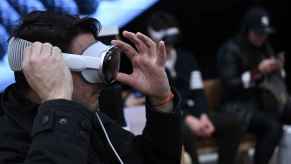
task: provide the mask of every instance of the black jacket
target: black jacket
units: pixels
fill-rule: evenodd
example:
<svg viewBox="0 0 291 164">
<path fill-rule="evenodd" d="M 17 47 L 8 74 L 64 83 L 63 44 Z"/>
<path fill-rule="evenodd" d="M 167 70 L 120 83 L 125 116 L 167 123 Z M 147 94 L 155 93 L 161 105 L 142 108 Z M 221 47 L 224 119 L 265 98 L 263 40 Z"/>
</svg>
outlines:
<svg viewBox="0 0 291 164">
<path fill-rule="evenodd" d="M 82 105 L 72 101 L 62 100 L 56 100 L 48 101 L 40 105 L 35 104 L 29 101 L 16 91 L 16 88 L 12 85 L 1 95 L 0 110 L 0 163 L 3 164 L 102 164 L 115 164 L 119 163 L 108 143 L 96 116 L 95 113 L 90 112 Z M 180 129 L 180 117 L 176 108 L 172 114 L 167 114 L 156 112 L 147 104 L 147 121 L 146 126 L 141 136 L 135 136 L 131 133 L 121 128 L 107 117 L 99 113 L 101 119 L 116 150 L 125 164 L 159 164 L 164 163 L 171 164 L 178 164 L 180 161 L 181 150 Z"/>
<path fill-rule="evenodd" d="M 224 89 L 224 101 L 233 101 L 237 100 L 242 101 L 247 101 L 256 97 L 258 92 L 258 85 L 262 78 L 253 79 L 254 76 L 259 76 L 258 67 L 259 64 L 262 60 L 274 55 L 273 51 L 268 43 L 259 48 L 252 45 L 241 36 L 239 36 L 232 39 L 227 42 L 219 49 L 218 56 L 218 67 L 219 73 Z M 246 88 L 243 85 L 242 77 L 243 73 L 248 72 L 248 70 L 251 74 L 251 82 L 250 87 Z"/>
<path fill-rule="evenodd" d="M 252 116 L 255 111 L 261 108 L 260 105 L 260 95 L 261 91 L 259 87 L 260 82 L 262 81 L 264 76 L 258 71 L 258 65 L 262 60 L 274 55 L 273 51 L 268 43 L 259 48 L 253 46 L 245 39 L 241 35 L 228 41 L 219 49 L 218 54 L 218 69 L 223 88 L 223 104 L 221 108 L 224 111 L 229 111 L 238 113 L 239 118 L 243 121 L 244 128 L 247 127 Z M 250 74 L 250 78 L 249 87 L 245 87 L 243 84 L 242 75 L 247 72 L 251 73 Z"/>
</svg>

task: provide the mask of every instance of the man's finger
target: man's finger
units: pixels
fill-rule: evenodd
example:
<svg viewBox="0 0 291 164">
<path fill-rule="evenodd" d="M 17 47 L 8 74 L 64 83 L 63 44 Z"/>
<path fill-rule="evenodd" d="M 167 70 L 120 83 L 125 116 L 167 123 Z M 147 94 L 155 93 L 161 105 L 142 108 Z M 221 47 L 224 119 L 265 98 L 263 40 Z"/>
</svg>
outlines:
<svg viewBox="0 0 291 164">
<path fill-rule="evenodd" d="M 144 43 L 139 39 L 137 37 L 134 33 L 126 31 L 124 31 L 123 34 L 124 37 L 128 39 L 133 43 L 134 43 L 135 46 L 140 53 L 141 54 L 142 54 L 146 53 L 148 49 Z"/>
<path fill-rule="evenodd" d="M 139 38 L 139 39 L 143 41 L 148 48 L 157 48 L 155 47 L 156 45 L 156 44 L 152 39 L 145 35 L 139 32 L 135 35 Z"/>
<path fill-rule="evenodd" d="M 137 56 L 137 52 L 133 47 L 126 43 L 122 41 L 118 40 L 112 40 L 112 42 L 111 43 L 117 47 L 129 57 L 129 59 L 132 59 L 136 54 Z"/>
<path fill-rule="evenodd" d="M 133 86 L 133 80 L 132 80 L 130 75 L 123 73 L 118 73 L 116 79 L 118 81 L 124 84 L 131 86 Z"/>
<path fill-rule="evenodd" d="M 158 50 L 157 63 L 158 65 L 163 66 L 165 65 L 167 58 L 167 54 L 165 45 L 163 41 L 160 41 L 158 46 Z"/>
<path fill-rule="evenodd" d="M 52 45 L 48 43 L 44 43 L 42 46 L 41 50 L 41 54 L 46 56 L 50 56 L 52 53 Z"/>
<path fill-rule="evenodd" d="M 32 46 L 26 48 L 25 47 L 23 56 L 22 67 L 23 73 L 25 77 L 26 78 L 28 83 L 29 83 L 31 78 L 30 77 L 30 72 L 31 72 L 30 70 L 33 65 L 29 62 L 31 62 L 32 50 Z"/>
<path fill-rule="evenodd" d="M 34 58 L 34 56 L 39 57 L 39 56 L 41 52 L 42 47 L 42 43 L 38 42 L 34 42 L 32 45 L 31 54 L 31 56 L 29 57 Z"/>
<path fill-rule="evenodd" d="M 154 56 L 157 55 L 157 48 L 158 48 L 156 43 L 150 39 L 150 38 L 143 34 L 139 32 L 136 35 L 138 39 L 139 39 L 144 43 L 148 50 L 148 56 L 152 57 L 156 57 Z"/>
<path fill-rule="evenodd" d="M 52 54 L 55 55 L 56 59 L 59 60 L 63 60 L 63 58 L 61 52 L 61 50 L 57 47 L 55 45 L 52 49 Z"/>
<path fill-rule="evenodd" d="M 29 62 L 31 54 L 32 54 L 32 47 L 31 46 L 26 48 L 25 47 L 24 51 L 22 63 L 21 62 L 22 69 L 26 69 L 27 66 Z"/>
</svg>

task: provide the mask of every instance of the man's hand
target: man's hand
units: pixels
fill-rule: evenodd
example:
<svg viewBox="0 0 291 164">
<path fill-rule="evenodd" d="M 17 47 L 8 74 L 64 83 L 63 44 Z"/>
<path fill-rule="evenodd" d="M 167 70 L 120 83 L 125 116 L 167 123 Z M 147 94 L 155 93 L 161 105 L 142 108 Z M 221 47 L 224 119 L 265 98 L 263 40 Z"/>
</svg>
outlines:
<svg viewBox="0 0 291 164">
<path fill-rule="evenodd" d="M 202 126 L 199 119 L 197 119 L 197 118 L 190 115 L 189 115 L 185 118 L 185 122 L 187 125 L 195 135 L 200 136 L 200 137 L 203 136 L 202 132 L 201 130 Z"/>
<path fill-rule="evenodd" d="M 166 52 L 164 42 L 156 43 L 148 37 L 143 34 L 139 33 L 135 34 L 130 32 L 123 32 L 123 36 L 128 39 L 134 44 L 135 48 L 124 42 L 119 40 L 113 40 L 111 43 L 121 49 L 129 58 L 133 66 L 133 71 L 130 75 L 122 73 L 117 74 L 117 80 L 130 86 L 148 96 L 152 104 L 158 104 L 171 94 L 171 91 L 168 79 L 165 72 Z"/>
<path fill-rule="evenodd" d="M 203 114 L 204 115 L 201 115 L 200 119 L 194 118 L 196 117 L 190 116 L 190 115 L 186 117 L 185 121 L 186 123 L 190 128 L 194 134 L 200 137 L 210 137 L 213 133 L 215 130 L 214 126 L 213 125 L 209 119 L 208 116 Z"/>
<path fill-rule="evenodd" d="M 207 115 L 203 114 L 202 114 L 200 118 L 200 122 L 202 127 L 201 130 L 205 137 L 209 137 L 214 133 L 215 129 L 212 123 L 209 119 Z"/>
<path fill-rule="evenodd" d="M 280 69 L 280 65 L 276 59 L 274 58 L 267 58 L 269 59 L 265 59 L 262 61 L 261 62 L 258 67 L 259 71 L 263 73 L 263 74 L 267 74 L 271 73 Z"/>
<path fill-rule="evenodd" d="M 68 68 L 65 64 L 62 56 L 61 51 L 58 47 L 54 47 L 48 43 L 43 44 L 39 42 L 34 42 L 31 47 L 26 48 L 24 52 L 24 57 L 22 65 L 23 71 L 27 81 L 31 87 L 39 96 L 42 102 L 53 99 L 66 99 L 70 100 L 72 98 L 73 86 L 72 75 Z"/>
</svg>

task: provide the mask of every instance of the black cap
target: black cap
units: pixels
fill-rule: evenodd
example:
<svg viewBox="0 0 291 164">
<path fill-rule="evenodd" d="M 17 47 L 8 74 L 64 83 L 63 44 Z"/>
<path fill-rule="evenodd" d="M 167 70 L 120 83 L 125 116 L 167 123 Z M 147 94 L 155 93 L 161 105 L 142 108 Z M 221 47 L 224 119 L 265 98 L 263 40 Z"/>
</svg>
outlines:
<svg viewBox="0 0 291 164">
<path fill-rule="evenodd" d="M 251 8 L 246 14 L 243 20 L 243 27 L 246 28 L 247 31 L 251 31 L 250 30 L 260 34 L 270 34 L 274 32 L 274 29 L 271 27 L 270 22 L 270 17 L 268 13 L 265 9 L 261 8 Z"/>
</svg>

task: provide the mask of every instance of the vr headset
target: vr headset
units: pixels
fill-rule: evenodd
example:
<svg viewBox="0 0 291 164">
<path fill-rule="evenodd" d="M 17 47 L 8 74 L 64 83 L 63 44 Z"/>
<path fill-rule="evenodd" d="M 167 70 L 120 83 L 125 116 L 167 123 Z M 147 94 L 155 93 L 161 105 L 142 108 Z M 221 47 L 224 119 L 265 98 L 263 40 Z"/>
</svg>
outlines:
<svg viewBox="0 0 291 164">
<path fill-rule="evenodd" d="M 118 48 L 114 46 L 110 46 L 106 45 L 99 41 L 88 47 L 82 54 L 76 54 L 62 53 L 63 55 L 64 61 L 71 71 L 80 72 L 83 78 L 86 81 L 93 84 L 98 83 L 102 83 L 109 84 L 113 83 L 116 79 L 117 73 L 119 72 L 120 62 L 120 52 Z M 24 49 L 32 45 L 32 42 L 19 38 L 12 37 L 9 41 L 8 46 L 8 57 L 10 68 L 14 71 L 22 71 L 22 63 L 23 59 Z"/>
<path fill-rule="evenodd" d="M 177 43 L 179 39 L 180 31 L 178 28 L 179 27 L 172 27 L 164 29 L 157 31 L 150 27 L 148 27 L 148 30 L 150 37 L 156 41 L 160 41 L 161 40 L 165 41 L 166 44 L 171 44 L 173 45 Z"/>
</svg>

